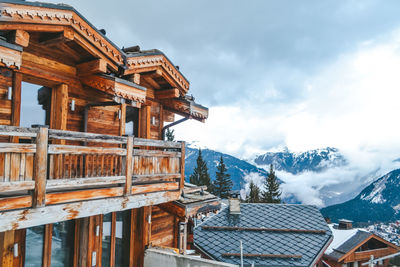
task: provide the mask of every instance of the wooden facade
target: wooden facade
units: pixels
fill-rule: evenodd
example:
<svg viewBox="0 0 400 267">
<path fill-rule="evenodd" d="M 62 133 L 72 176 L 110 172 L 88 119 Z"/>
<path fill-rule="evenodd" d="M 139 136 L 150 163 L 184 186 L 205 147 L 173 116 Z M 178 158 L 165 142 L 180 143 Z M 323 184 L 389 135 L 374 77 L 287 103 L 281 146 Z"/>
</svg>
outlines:
<svg viewBox="0 0 400 267">
<path fill-rule="evenodd" d="M 159 205 L 178 200 L 184 188 L 185 142 L 163 142 L 164 122 L 174 122 L 175 114 L 203 122 L 208 116 L 208 109 L 195 103 L 188 95 L 189 82 L 165 55 L 157 50 L 142 51 L 138 48 L 120 49 L 70 6 L 31 2 L 4 0 L 0 2 L 0 267 L 19 266 L 51 266 L 52 262 L 59 266 L 142 266 L 145 247 L 151 244 L 178 248 L 178 221 L 175 215 L 165 212 Z M 37 86 L 37 101 L 45 115 L 40 125 L 21 126 L 21 122 L 36 115 L 20 112 L 26 107 L 22 97 L 27 83 Z M 132 125 L 129 133 L 127 125 Z"/>
<path fill-rule="evenodd" d="M 393 244 L 374 234 L 372 234 L 367 238 L 361 241 L 350 250 L 342 255 L 340 258 L 334 258 L 326 254 L 324 255 L 323 259 L 319 264 L 319 266 L 344 267 L 360 267 L 371 259 L 371 255 L 376 259 L 393 254 L 399 252 L 400 248 Z M 389 266 L 389 259 L 386 259 L 376 265 L 385 267 Z"/>
</svg>

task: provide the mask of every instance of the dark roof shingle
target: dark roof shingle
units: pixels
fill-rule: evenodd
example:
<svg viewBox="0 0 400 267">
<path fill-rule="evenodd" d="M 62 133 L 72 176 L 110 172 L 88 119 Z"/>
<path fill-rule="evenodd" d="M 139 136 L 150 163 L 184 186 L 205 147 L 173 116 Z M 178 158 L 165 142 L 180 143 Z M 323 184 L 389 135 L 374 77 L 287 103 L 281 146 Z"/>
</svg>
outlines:
<svg viewBox="0 0 400 267">
<path fill-rule="evenodd" d="M 237 264 L 240 262 L 240 258 L 232 256 L 226 257 L 221 255 L 225 253 L 240 253 L 239 247 L 241 239 L 243 243 L 243 254 L 301 255 L 301 259 L 291 258 L 255 257 L 244 257 L 244 263 L 249 265 L 254 262 L 255 266 L 310 266 L 315 259 L 331 239 L 332 234 L 328 226 L 317 208 L 312 206 L 302 205 L 264 204 L 252 204 L 246 203 L 240 205 L 241 209 L 241 215 L 230 215 L 228 207 L 218 214 L 212 217 L 199 226 L 195 228 L 194 235 L 195 244 L 215 259 L 220 261 Z M 203 228 L 201 226 L 230 226 L 248 228 L 264 228 L 290 230 L 286 232 L 266 231 L 228 230 L 214 230 Z M 324 230 L 324 233 L 316 233 L 294 232 L 290 231 L 291 229 L 302 230 Z"/>
</svg>

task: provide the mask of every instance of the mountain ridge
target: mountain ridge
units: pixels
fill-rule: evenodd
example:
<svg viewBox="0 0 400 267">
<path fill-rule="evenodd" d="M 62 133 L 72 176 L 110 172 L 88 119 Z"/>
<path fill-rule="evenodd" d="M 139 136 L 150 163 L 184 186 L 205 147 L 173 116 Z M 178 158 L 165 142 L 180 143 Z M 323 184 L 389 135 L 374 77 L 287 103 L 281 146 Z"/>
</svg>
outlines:
<svg viewBox="0 0 400 267">
<path fill-rule="evenodd" d="M 400 219 L 400 169 L 396 169 L 389 172 L 373 182 L 362 190 L 356 197 L 348 201 L 321 209 L 321 213 L 325 216 L 330 218 L 332 221 L 336 221 L 342 218 L 350 219 L 357 223 L 385 222 Z"/>
</svg>

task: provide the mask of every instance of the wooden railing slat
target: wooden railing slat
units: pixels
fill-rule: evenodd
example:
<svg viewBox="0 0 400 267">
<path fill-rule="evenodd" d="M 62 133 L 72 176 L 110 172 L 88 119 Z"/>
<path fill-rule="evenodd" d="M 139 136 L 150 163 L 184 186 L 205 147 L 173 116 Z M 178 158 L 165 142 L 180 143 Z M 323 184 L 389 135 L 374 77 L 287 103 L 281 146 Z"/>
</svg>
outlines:
<svg viewBox="0 0 400 267">
<path fill-rule="evenodd" d="M 28 144 L 10 143 L 0 143 L 0 153 L 35 153 L 36 151 L 36 145 L 34 144 Z"/>
<path fill-rule="evenodd" d="M 33 181 L 16 181 L 12 182 L 1 182 L 0 185 L 0 191 L 1 193 L 5 192 L 9 192 L 25 190 L 33 190 L 35 186 L 35 182 Z"/>
<path fill-rule="evenodd" d="M 62 189 L 68 187 L 79 187 L 86 188 L 92 186 L 103 186 L 119 184 L 125 183 L 125 176 L 107 176 L 103 177 L 92 177 L 88 178 L 82 177 L 83 178 L 64 179 L 60 179 L 48 180 L 46 186 L 46 190 L 51 190 Z"/>
<path fill-rule="evenodd" d="M 116 148 L 94 147 L 80 146 L 66 145 L 49 145 L 48 152 L 50 154 L 72 154 L 76 155 L 83 154 L 109 154 L 122 156 L 126 155 L 126 149 L 120 148 Z"/>
</svg>

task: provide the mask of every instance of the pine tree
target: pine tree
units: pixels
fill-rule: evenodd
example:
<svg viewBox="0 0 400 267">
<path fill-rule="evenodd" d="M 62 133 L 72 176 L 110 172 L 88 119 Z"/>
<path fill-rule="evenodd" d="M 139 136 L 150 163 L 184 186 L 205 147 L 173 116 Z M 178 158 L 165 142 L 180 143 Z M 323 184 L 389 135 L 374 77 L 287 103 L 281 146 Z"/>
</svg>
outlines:
<svg viewBox="0 0 400 267">
<path fill-rule="evenodd" d="M 203 160 L 201 150 L 200 148 L 199 151 L 197 159 L 197 165 L 194 170 L 194 171 L 190 177 L 190 183 L 197 185 L 206 185 L 208 189 L 209 190 L 210 190 L 211 182 L 210 176 L 208 172 L 208 168 L 205 161 Z"/>
<path fill-rule="evenodd" d="M 251 180 L 250 183 L 249 187 L 250 191 L 249 194 L 246 199 L 246 202 L 251 203 L 257 203 L 261 202 L 260 195 L 260 190 L 258 186 Z"/>
<path fill-rule="evenodd" d="M 175 140 L 174 131 L 175 130 L 170 130 L 170 128 L 167 128 L 166 135 L 166 140 L 169 141 L 173 141 Z"/>
<path fill-rule="evenodd" d="M 213 184 L 211 190 L 212 188 L 212 193 L 220 197 L 221 198 L 228 198 L 230 194 L 233 184 L 228 173 L 226 173 L 227 171 L 226 165 L 224 164 L 222 156 L 221 155 L 220 160 L 220 161 L 217 167 L 216 175 L 216 179 Z"/>
<path fill-rule="evenodd" d="M 277 180 L 275 173 L 273 169 L 273 165 L 271 163 L 270 167 L 270 171 L 268 176 L 265 180 L 264 184 L 265 190 L 262 194 L 262 202 L 267 203 L 281 203 L 280 195 L 281 196 L 280 186 Z"/>
</svg>

